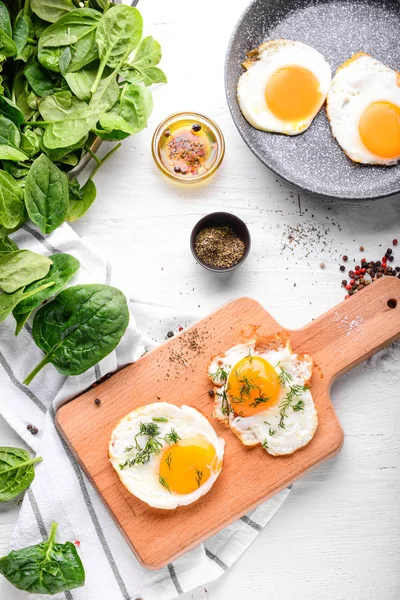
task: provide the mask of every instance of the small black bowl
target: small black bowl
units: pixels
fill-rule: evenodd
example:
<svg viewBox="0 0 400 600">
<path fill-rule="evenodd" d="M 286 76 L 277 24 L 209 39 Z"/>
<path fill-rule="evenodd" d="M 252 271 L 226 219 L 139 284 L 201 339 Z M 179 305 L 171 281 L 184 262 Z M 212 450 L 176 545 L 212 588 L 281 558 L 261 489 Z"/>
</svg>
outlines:
<svg viewBox="0 0 400 600">
<path fill-rule="evenodd" d="M 228 272 L 233 270 L 240 266 L 246 259 L 249 253 L 251 245 L 251 240 L 250 233 L 245 223 L 239 218 L 231 213 L 221 212 L 215 212 L 207 215 L 200 220 L 195 226 L 192 231 L 190 241 L 190 245 L 192 253 L 196 261 L 209 271 L 218 272 Z M 195 247 L 196 238 L 200 231 L 206 227 L 217 226 L 229 226 L 236 235 L 244 242 L 245 246 L 244 254 L 240 261 L 230 267 L 214 267 L 209 265 L 199 258 L 196 252 Z"/>
</svg>

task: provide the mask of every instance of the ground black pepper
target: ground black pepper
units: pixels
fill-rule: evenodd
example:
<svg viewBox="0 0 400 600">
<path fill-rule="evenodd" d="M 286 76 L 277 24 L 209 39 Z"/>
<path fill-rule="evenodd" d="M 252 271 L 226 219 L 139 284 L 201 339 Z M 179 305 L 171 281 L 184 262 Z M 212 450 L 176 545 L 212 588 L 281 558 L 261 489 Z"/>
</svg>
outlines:
<svg viewBox="0 0 400 600">
<path fill-rule="evenodd" d="M 198 257 L 209 266 L 215 267 L 228 268 L 234 266 L 243 258 L 245 250 L 245 243 L 234 233 L 230 227 L 220 225 L 203 228 L 196 237 L 195 246 L 195 250 Z"/>
</svg>

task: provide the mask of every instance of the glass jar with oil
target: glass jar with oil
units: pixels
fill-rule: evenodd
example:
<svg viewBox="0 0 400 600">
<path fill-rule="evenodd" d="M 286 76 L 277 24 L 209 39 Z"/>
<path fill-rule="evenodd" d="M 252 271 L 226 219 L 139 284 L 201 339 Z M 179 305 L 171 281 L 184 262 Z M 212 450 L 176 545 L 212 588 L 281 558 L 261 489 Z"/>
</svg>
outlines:
<svg viewBox="0 0 400 600">
<path fill-rule="evenodd" d="M 177 113 L 164 120 L 158 127 L 153 135 L 152 150 L 154 160 L 162 172 L 174 180 L 183 183 L 194 183 L 203 181 L 212 175 L 218 168 L 224 156 L 225 146 L 223 135 L 220 129 L 211 119 L 196 113 Z"/>
</svg>

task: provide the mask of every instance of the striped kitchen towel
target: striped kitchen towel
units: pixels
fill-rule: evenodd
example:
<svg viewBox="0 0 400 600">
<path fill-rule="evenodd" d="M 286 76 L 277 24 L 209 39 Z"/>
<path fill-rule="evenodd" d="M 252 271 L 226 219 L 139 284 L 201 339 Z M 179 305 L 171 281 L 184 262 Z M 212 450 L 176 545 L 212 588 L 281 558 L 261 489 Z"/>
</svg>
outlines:
<svg viewBox="0 0 400 600">
<path fill-rule="evenodd" d="M 77 394 L 105 374 L 137 359 L 144 351 L 163 341 L 168 330 L 193 323 L 200 315 L 180 315 L 167 308 L 142 302 L 135 298 L 130 298 L 131 320 L 129 327 L 117 350 L 83 375 L 76 377 L 66 377 L 58 373 L 52 365 L 47 365 L 27 388 L 21 382 L 43 355 L 32 340 L 29 320 L 18 337 L 14 338 L 14 322 L 10 317 L 0 328 L 0 413 L 34 451 L 44 458 L 36 468 L 36 477 L 24 498 L 11 546 L 17 548 L 33 544 L 47 537 L 52 520 L 59 523 L 58 537 L 60 541 L 80 541 L 79 552 L 85 567 L 87 584 L 82 588 L 54 596 L 55 599 L 81 600 L 168 600 L 218 577 L 232 565 L 264 527 L 288 495 L 289 489 L 284 491 L 163 569 L 156 571 L 148 571 L 138 563 L 108 512 L 58 433 L 54 424 L 56 410 L 68 399 Z M 28 224 L 12 236 L 19 246 L 48 255 L 60 252 L 70 253 L 80 260 L 81 267 L 73 283 L 111 283 L 124 290 L 115 279 L 110 264 L 101 258 L 84 239 L 79 238 L 68 225 L 64 225 L 45 238 Z M 29 423 L 40 429 L 35 437 L 26 429 Z M 31 595 L 31 599 L 43 597 Z"/>
</svg>

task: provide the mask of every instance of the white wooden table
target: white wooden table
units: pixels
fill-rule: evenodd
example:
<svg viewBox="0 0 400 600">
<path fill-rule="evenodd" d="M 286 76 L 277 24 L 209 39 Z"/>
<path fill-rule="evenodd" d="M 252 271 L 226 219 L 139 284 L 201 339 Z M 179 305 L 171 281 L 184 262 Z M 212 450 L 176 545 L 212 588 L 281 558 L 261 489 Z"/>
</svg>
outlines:
<svg viewBox="0 0 400 600">
<path fill-rule="evenodd" d="M 338 266 L 341 254 L 361 259 L 360 244 L 371 259 L 379 257 L 393 238 L 400 237 L 400 197 L 373 203 L 322 202 L 296 193 L 260 164 L 244 144 L 234 126 L 225 101 L 223 77 L 224 55 L 230 32 L 246 4 L 243 0 L 205 0 L 194 7 L 183 1 L 148 0 L 139 4 L 145 20 L 145 33 L 154 35 L 163 45 L 163 65 L 170 83 L 154 91 L 155 108 L 146 131 L 124 142 L 122 149 L 109 160 L 97 176 L 98 198 L 90 212 L 74 227 L 79 234 L 89 237 L 125 273 L 126 287 L 135 298 L 176 307 L 176 312 L 199 310 L 203 315 L 237 296 L 248 295 L 258 299 L 284 326 L 299 327 L 343 299 Z M 298 482 L 281 510 L 236 565 L 218 581 L 208 584 L 207 590 L 184 596 L 198 600 L 331 600 L 398 600 L 400 593 L 400 418 L 398 375 L 400 346 L 396 346 L 342 378 L 333 386 L 332 399 L 347 436 L 341 454 Z M 179 187 L 162 177 L 153 163 L 150 151 L 151 132 L 166 115 L 179 110 L 201 111 L 216 120 L 225 134 L 227 149 L 223 165 L 213 181 L 203 186 Z M 215 210 L 231 211 L 243 218 L 251 229 L 253 248 L 247 262 L 230 276 L 217 276 L 196 265 L 188 249 L 191 229 L 200 216 Z M 19 506 L 0 506 L 0 554 L 6 553 Z M 0 420 L 0 445 L 22 445 L 16 435 Z M 26 596 L 0 580 L 0 599 L 13 600 Z M 295 238 L 301 241 L 286 247 L 291 226 L 298 229 Z"/>
</svg>

